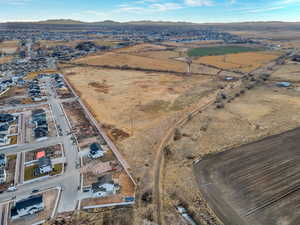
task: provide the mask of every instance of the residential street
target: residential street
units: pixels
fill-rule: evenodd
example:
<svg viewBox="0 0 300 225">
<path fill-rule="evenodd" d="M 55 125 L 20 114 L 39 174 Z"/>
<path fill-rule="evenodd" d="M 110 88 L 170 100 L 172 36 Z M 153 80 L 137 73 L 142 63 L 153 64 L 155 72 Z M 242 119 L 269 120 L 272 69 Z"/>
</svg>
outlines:
<svg viewBox="0 0 300 225">
<path fill-rule="evenodd" d="M 18 164 L 16 168 L 17 188 L 16 192 L 5 192 L 0 195 L 0 202 L 10 200 L 16 196 L 16 200 L 28 197 L 32 192 L 32 190 L 44 190 L 56 187 L 60 187 L 62 191 L 58 207 L 58 212 L 74 211 L 77 204 L 78 192 L 80 181 L 80 171 L 76 166 L 79 161 L 79 156 L 76 145 L 73 144 L 72 137 L 71 135 L 66 135 L 71 131 L 61 106 L 60 101 L 56 96 L 55 90 L 51 83 L 51 79 L 47 77 L 48 78 L 43 78 L 46 84 L 46 89 L 48 93 L 48 101 L 44 103 L 32 104 L 23 106 L 0 108 L 3 110 L 19 109 L 23 108 L 34 107 L 49 104 L 56 124 L 59 124 L 63 136 L 49 137 L 46 140 L 34 143 L 26 144 L 22 144 L 12 147 L 8 147 L 2 150 L 1 153 L 10 154 L 18 154 Z M 65 159 L 65 170 L 63 174 L 58 176 L 42 179 L 38 179 L 32 182 L 23 184 L 24 176 L 24 172 L 23 168 L 24 158 L 23 154 L 26 152 L 55 145 L 58 144 L 63 144 Z"/>
</svg>

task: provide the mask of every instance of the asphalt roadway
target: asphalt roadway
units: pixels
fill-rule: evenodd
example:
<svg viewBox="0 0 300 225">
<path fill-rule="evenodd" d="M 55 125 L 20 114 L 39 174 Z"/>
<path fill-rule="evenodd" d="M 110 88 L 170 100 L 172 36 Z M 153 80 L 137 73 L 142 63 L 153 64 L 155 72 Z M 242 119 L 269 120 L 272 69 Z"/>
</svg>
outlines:
<svg viewBox="0 0 300 225">
<path fill-rule="evenodd" d="M 32 190 L 46 190 L 55 187 L 61 188 L 61 195 L 57 211 L 59 213 L 64 212 L 75 211 L 79 197 L 79 192 L 78 191 L 80 184 L 80 169 L 75 167 L 79 161 L 79 156 L 76 145 L 72 141 L 72 136 L 68 135 L 71 130 L 68 123 L 56 94 L 50 78 L 43 78 L 46 84 L 46 88 L 49 95 L 47 103 L 42 103 L 45 104 L 49 104 L 52 110 L 54 119 L 57 125 L 59 125 L 62 131 L 62 136 L 54 137 L 50 137 L 43 141 L 30 144 L 23 144 L 9 148 L 6 148 L 0 151 L 2 153 L 18 153 L 46 147 L 61 143 L 64 147 L 66 162 L 65 172 L 61 175 L 54 177 L 48 177 L 44 179 L 39 179 L 33 182 L 20 185 L 17 186 L 17 190 L 14 192 L 7 192 L 0 194 L 0 202 L 5 202 L 15 198 L 16 200 L 20 200 L 26 198 L 32 194 Z M 2 107 L 1 110 L 9 110 L 17 107 L 8 107 L 6 108 Z M 43 104 L 32 104 L 24 107 L 31 107 Z M 25 106 L 18 106 L 19 109 Z"/>
</svg>

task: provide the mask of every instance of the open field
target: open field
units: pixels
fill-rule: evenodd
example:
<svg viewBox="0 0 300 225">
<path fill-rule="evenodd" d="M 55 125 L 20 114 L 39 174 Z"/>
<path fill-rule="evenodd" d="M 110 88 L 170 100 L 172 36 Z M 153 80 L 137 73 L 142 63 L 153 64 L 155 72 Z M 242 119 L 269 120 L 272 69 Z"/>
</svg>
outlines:
<svg viewBox="0 0 300 225">
<path fill-rule="evenodd" d="M 89 68 L 78 68 L 67 69 L 66 74 L 70 73 L 71 75 L 67 76 L 68 79 L 78 92 L 83 100 L 88 104 L 92 111 L 96 116 L 98 120 L 105 124 L 115 126 L 128 133 L 139 132 L 151 126 L 153 121 L 159 121 L 159 117 L 163 117 L 169 113 L 175 112 L 182 109 L 186 106 L 193 103 L 214 85 L 210 83 L 211 78 L 206 78 L 196 75 L 192 77 L 186 78 L 169 74 L 162 74 L 112 70 L 100 70 Z"/>
<path fill-rule="evenodd" d="M 224 69 L 235 70 L 245 72 L 249 72 L 255 69 L 264 65 L 280 56 L 280 52 L 244 52 L 242 53 L 230 54 L 214 56 L 207 56 L 201 57 L 193 61 L 195 63 L 205 64 L 214 66 L 220 68 Z"/>
<path fill-rule="evenodd" d="M 165 46 L 150 44 L 139 44 L 137 45 L 136 45 L 119 49 L 118 49 L 113 52 L 120 53 L 134 53 L 145 52 L 152 51 L 165 50 L 166 48 Z"/>
<path fill-rule="evenodd" d="M 13 57 L 11 56 L 6 56 L 4 57 L 0 57 L 0 64 L 3 64 L 11 61 Z"/>
<path fill-rule="evenodd" d="M 265 137 L 283 132 L 300 126 L 300 116 L 298 112 L 300 109 L 300 92 L 293 89 L 278 88 L 273 84 L 268 84 L 246 92 L 245 94 L 235 99 L 230 103 L 226 103 L 224 109 L 218 110 L 213 107 L 209 108 L 194 118 L 185 126 L 179 128 L 182 138 L 170 144 L 170 153 L 165 156 L 164 183 L 163 181 L 164 190 L 163 194 L 164 198 L 164 211 L 163 215 L 167 224 L 177 224 L 173 210 L 174 204 L 180 203 L 185 204 L 198 222 L 204 224 L 208 221 L 212 222 L 212 214 L 205 201 L 201 193 L 211 186 L 208 184 L 199 190 L 197 183 L 191 176 L 193 172 L 193 161 L 198 158 L 202 158 L 204 155 L 212 153 L 219 152 L 261 139 Z M 226 223 L 229 224 L 244 224 L 242 223 Z M 262 223 L 271 225 L 273 223 Z"/>
<path fill-rule="evenodd" d="M 163 45 L 175 47 L 193 47 L 197 45 L 200 46 L 204 45 L 208 45 L 223 44 L 223 41 L 219 40 L 210 40 L 205 41 L 195 41 L 183 43 L 181 42 L 172 42 L 170 41 L 161 43 L 163 44 Z"/>
<path fill-rule="evenodd" d="M 300 213 L 296 208 L 300 203 L 299 190 L 300 174 L 298 151 L 300 129 L 298 129 L 279 135 L 269 137 L 261 141 L 239 147 L 222 153 L 207 157 L 195 165 L 195 171 L 199 185 L 208 201 L 209 204 L 215 211 L 225 224 L 247 224 L 251 225 L 280 224 L 294 225 L 299 223 Z"/>
<path fill-rule="evenodd" d="M 18 45 L 19 41 L 5 41 L 1 43 L 0 44 L 0 52 L 3 52 L 9 54 L 15 53 L 18 47 Z"/>
<path fill-rule="evenodd" d="M 122 67 L 139 68 L 151 70 L 161 70 L 166 71 L 183 72 L 187 72 L 187 66 L 185 63 L 169 59 L 164 60 L 144 57 L 120 53 L 120 54 L 110 52 L 102 55 L 90 56 L 85 57 L 72 61 L 75 63 L 91 65 Z"/>
<path fill-rule="evenodd" d="M 152 170 L 156 153 L 156 145 L 164 135 L 167 129 L 173 125 L 175 120 L 179 118 L 186 109 L 213 94 L 218 86 L 218 82 L 212 78 L 197 75 L 193 75 L 186 77 L 160 73 L 149 73 L 133 71 L 107 70 L 83 67 L 75 67 L 73 68 L 66 68 L 63 72 L 72 85 L 99 122 L 103 125 L 106 130 L 108 135 L 113 139 L 128 162 L 134 177 L 139 181 L 139 187 L 138 192 L 140 194 L 152 187 Z M 141 219 L 144 213 L 153 210 L 154 205 L 150 204 L 146 206 L 142 206 L 134 224 L 141 224 Z"/>
<path fill-rule="evenodd" d="M 191 49 L 187 52 L 188 56 L 193 57 L 198 57 L 214 55 L 220 55 L 237 53 L 246 52 L 250 52 L 259 51 L 263 50 L 261 48 L 257 48 L 241 46 L 217 46 L 213 47 L 209 47 L 193 48 Z"/>
<path fill-rule="evenodd" d="M 273 73 L 272 77 L 275 79 L 284 81 L 289 80 L 287 81 L 298 82 L 300 81 L 300 64 L 292 63 L 291 64 L 287 64 L 282 66 L 276 71 Z"/>
<path fill-rule="evenodd" d="M 163 59 L 161 60 L 167 59 L 176 58 L 180 56 L 179 52 L 174 51 L 170 51 L 166 50 L 167 51 L 152 51 L 136 53 L 134 54 L 136 55 L 144 57 L 147 57 L 157 59 Z"/>
</svg>

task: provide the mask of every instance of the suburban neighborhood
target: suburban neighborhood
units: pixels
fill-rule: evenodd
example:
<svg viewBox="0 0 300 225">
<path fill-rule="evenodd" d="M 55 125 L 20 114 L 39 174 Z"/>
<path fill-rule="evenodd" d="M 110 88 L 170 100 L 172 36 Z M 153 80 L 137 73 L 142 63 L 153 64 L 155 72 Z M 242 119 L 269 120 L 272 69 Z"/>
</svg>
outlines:
<svg viewBox="0 0 300 225">
<path fill-rule="evenodd" d="M 121 205 L 129 205 L 135 203 L 135 182 L 129 173 L 129 167 L 114 145 L 95 121 L 93 117 L 65 79 L 63 74 L 55 72 L 55 57 L 49 62 L 35 60 L 33 66 L 31 57 L 27 56 L 23 59 L 17 59 L 7 64 L 1 64 L 1 69 L 3 73 L 1 80 L 0 137 L 0 208 L 0 218 L 1 224 L 41 224 L 54 218 L 58 213 L 69 212 L 83 209 Z M 75 131 L 76 127 L 70 120 L 70 116 L 67 108 L 64 107 L 69 104 L 77 104 L 80 109 L 77 116 L 85 119 L 84 126 L 91 130 L 86 134 Z M 10 98 L 14 103 L 15 107 L 5 101 Z M 20 93 L 15 94 L 12 90 L 21 89 Z M 43 70 L 43 73 L 34 72 Z"/>
</svg>

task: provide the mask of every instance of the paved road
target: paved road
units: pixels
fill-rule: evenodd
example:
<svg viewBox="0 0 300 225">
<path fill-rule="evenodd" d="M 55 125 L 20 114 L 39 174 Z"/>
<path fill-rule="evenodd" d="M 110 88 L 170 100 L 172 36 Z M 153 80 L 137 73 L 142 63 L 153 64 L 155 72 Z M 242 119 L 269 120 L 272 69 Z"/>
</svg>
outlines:
<svg viewBox="0 0 300 225">
<path fill-rule="evenodd" d="M 10 200 L 15 197 L 18 200 L 25 198 L 31 195 L 32 190 L 36 189 L 41 190 L 49 189 L 55 187 L 61 187 L 62 192 L 60 201 L 58 207 L 58 212 L 73 211 L 77 207 L 78 192 L 78 188 L 80 184 L 80 170 L 75 168 L 78 161 L 79 163 L 79 155 L 77 149 L 72 140 L 71 135 L 67 135 L 71 130 L 68 124 L 67 119 L 64 115 L 61 105 L 61 101 L 57 98 L 50 78 L 44 78 L 46 85 L 45 87 L 49 95 L 48 101 L 43 103 L 1 108 L 7 110 L 14 109 L 18 109 L 49 104 L 51 108 L 55 122 L 60 126 L 63 136 L 55 137 L 50 137 L 44 141 L 28 144 L 23 144 L 1 150 L 1 153 L 10 154 L 17 154 L 20 156 L 25 152 L 54 145 L 60 143 L 64 145 L 66 165 L 64 174 L 54 177 L 42 179 L 39 179 L 33 182 L 23 184 L 23 166 L 20 164 L 16 172 L 17 174 L 19 186 L 17 191 L 13 192 L 6 192 L 0 195 L 0 202 Z"/>
<path fill-rule="evenodd" d="M 58 207 L 58 212 L 71 211 L 75 210 L 76 204 L 77 204 L 78 188 L 80 184 L 80 173 L 79 169 L 76 169 L 76 165 L 79 160 L 79 155 L 76 147 L 71 139 L 71 135 L 68 136 L 64 136 L 63 142 L 67 164 L 64 175 L 63 177 L 67 176 L 66 177 L 63 182 L 56 184 L 62 187 L 62 193 L 61 200 Z M 50 78 L 46 78 L 47 89 L 50 94 L 48 101 L 52 109 L 53 115 L 57 125 L 58 123 L 62 131 L 63 135 L 69 134 L 71 130 L 68 124 L 67 119 L 64 115 L 62 108 L 60 104 L 60 100 L 56 98 L 55 87 L 54 89 Z"/>
</svg>

